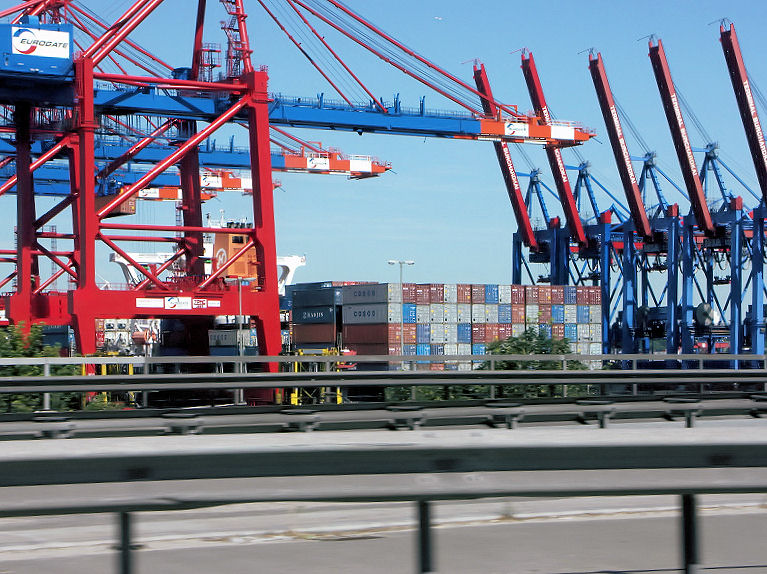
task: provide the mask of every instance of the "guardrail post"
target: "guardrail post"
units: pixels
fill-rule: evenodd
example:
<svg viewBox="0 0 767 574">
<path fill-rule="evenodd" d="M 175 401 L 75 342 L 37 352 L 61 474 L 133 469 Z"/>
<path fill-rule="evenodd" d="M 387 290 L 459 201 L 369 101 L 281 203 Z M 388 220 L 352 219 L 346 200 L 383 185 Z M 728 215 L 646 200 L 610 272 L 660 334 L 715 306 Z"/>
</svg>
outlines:
<svg viewBox="0 0 767 574">
<path fill-rule="evenodd" d="M 118 549 L 119 553 L 119 574 L 132 574 L 133 570 L 132 564 L 131 529 L 131 516 L 129 512 L 119 512 L 120 545 Z"/>
<path fill-rule="evenodd" d="M 43 393 L 43 411 L 51 411 L 50 393 Z M 50 376 L 50 365 L 46 359 L 43 366 L 43 373 L 46 377 Z"/>
<path fill-rule="evenodd" d="M 682 526 L 684 574 L 698 574 L 699 570 L 699 553 L 697 531 L 696 500 L 694 495 L 690 494 L 682 494 Z"/>
<path fill-rule="evenodd" d="M 418 500 L 419 527 L 418 535 L 419 563 L 419 572 L 420 574 L 433 572 L 432 559 L 432 545 L 430 525 L 430 502 L 426 500 Z"/>
</svg>

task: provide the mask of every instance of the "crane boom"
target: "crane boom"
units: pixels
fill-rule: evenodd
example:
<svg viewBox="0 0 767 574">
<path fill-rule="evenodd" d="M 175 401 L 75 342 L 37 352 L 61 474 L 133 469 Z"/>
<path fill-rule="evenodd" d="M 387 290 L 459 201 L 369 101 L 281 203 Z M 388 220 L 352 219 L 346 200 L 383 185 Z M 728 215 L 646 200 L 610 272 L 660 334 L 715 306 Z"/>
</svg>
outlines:
<svg viewBox="0 0 767 574">
<path fill-rule="evenodd" d="M 720 26 L 720 35 L 722 47 L 729 72 L 752 158 L 764 200 L 767 202 L 767 147 L 752 92 L 736 33 L 734 25 L 730 24 L 729 30 L 725 30 L 724 26 Z"/>
<path fill-rule="evenodd" d="M 623 133 L 622 128 L 602 59 L 601 54 L 597 54 L 596 58 L 589 54 L 589 67 L 613 151 L 616 163 L 636 230 L 645 238 L 651 238 L 652 231 L 633 168 L 630 155 Z"/>
<path fill-rule="evenodd" d="M 492 143 L 493 144 L 511 203 L 516 217 L 518 227 L 525 245 L 532 250 L 536 251 L 538 246 L 526 207 L 523 195 L 506 141 Z M 498 117 L 499 110 L 494 101 L 491 89 L 484 64 L 480 64 L 479 68 L 475 63 L 474 68 L 474 78 L 478 91 L 483 94 L 481 101 L 484 112 L 490 117 Z"/>
<path fill-rule="evenodd" d="M 545 148 L 548 161 L 555 181 L 558 194 L 564 210 L 570 233 L 577 243 L 582 245 L 586 243 L 586 237 L 567 175 L 565 165 L 562 159 L 560 147 L 553 145 L 546 145 Z M 534 61 L 532 53 L 526 54 L 522 53 L 522 69 L 526 80 L 529 93 L 536 113 L 543 121 L 545 125 L 552 125 L 552 119 L 548 108 Z"/>
<path fill-rule="evenodd" d="M 651 39 L 649 43 L 649 54 L 661 98 L 682 173 L 698 227 L 708 235 L 713 235 L 716 230 L 709 210 L 699 176 L 679 102 L 661 40 L 654 46 Z"/>
</svg>

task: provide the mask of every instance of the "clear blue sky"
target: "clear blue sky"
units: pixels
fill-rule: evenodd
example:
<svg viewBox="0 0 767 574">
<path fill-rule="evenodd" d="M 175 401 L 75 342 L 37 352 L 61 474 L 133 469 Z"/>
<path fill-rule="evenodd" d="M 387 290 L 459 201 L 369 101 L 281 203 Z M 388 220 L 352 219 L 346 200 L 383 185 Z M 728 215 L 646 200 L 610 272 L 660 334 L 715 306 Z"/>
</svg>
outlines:
<svg viewBox="0 0 767 574">
<path fill-rule="evenodd" d="M 547 0 L 477 4 L 449 0 L 373 3 L 348 0 L 350 6 L 416 51 L 471 83 L 471 59 L 478 58 L 486 64 L 497 100 L 531 109 L 516 50 L 527 47 L 534 55 L 550 107 L 559 119 L 579 121 L 597 130 L 599 137 L 579 150 L 592 164 L 592 172 L 618 196 L 622 194 L 587 65 L 589 48 L 602 52 L 615 96 L 659 157 L 659 164 L 682 183 L 647 53 L 647 39 L 637 40 L 652 33 L 663 40 L 676 85 L 721 148 L 722 157 L 756 190 L 755 178 L 718 39 L 719 25 L 710 23 L 726 17 L 735 23 L 751 78 L 767 93 L 767 64 L 763 57 L 767 10 L 761 2 L 736 0 L 725 3 L 716 1 L 572 2 Z M 398 271 L 385 263 L 389 259 L 414 259 L 417 265 L 406 268 L 406 280 L 418 282 L 510 282 L 511 237 L 516 225 L 491 144 L 487 143 L 301 130 L 295 134 L 351 153 L 375 155 L 392 163 L 395 171 L 377 179 L 350 182 L 342 177 L 288 174 L 274 174 L 284 185 L 275 194 L 278 254 L 306 254 L 308 264 L 295 275 L 298 281 L 339 280 L 397 281 Z M 271 90 L 299 97 L 332 92 L 328 85 L 280 33 L 255 0 L 246 0 L 254 63 L 269 65 Z M 326 37 L 377 95 L 389 100 L 398 92 L 406 105 L 417 106 L 419 97 L 426 94 L 428 107 L 456 110 L 456 106 L 330 32 Z M 132 36 L 176 66 L 189 65 L 193 16 L 190 0 L 169 0 Z M 221 208 L 234 218 L 248 203 L 243 197 L 222 197 L 205 206 L 215 216 Z M 217 25 L 223 14 L 218 2 L 209 0 L 209 41 L 225 43 Z M 544 170 L 547 182 L 553 187 L 542 149 L 525 146 L 533 163 Z M 91 7 L 114 18 L 130 2 L 119 0 L 102 9 L 99 1 Z M 687 202 L 667 185 L 667 197 L 687 211 Z M 527 162 L 512 148 L 518 171 L 528 172 Z M 687 118 L 694 146 L 706 144 Z M 629 137 L 631 153 L 641 155 L 640 146 Z M 562 212 L 553 200 L 548 203 L 553 215 Z M 566 163 L 578 163 L 573 155 L 565 151 Z M 600 196 L 602 210 L 610 204 Z"/>
</svg>

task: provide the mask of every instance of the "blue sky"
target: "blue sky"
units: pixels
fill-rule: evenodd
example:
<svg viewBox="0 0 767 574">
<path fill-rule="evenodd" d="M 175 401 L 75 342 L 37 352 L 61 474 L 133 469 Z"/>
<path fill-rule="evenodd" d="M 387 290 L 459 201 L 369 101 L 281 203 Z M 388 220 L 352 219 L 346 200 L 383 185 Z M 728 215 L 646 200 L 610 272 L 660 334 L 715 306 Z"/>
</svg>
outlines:
<svg viewBox="0 0 767 574">
<path fill-rule="evenodd" d="M 597 130 L 598 138 L 579 149 L 592 164 L 592 172 L 617 195 L 623 196 L 587 65 L 589 48 L 602 52 L 614 94 L 659 158 L 659 165 L 682 183 L 647 53 L 647 35 L 654 34 L 663 41 L 676 85 L 720 148 L 722 157 L 756 190 L 756 181 L 719 42 L 719 20 L 725 16 L 735 23 L 751 78 L 767 93 L 767 63 L 763 58 L 763 31 L 767 26 L 767 9 L 759 2 L 736 0 L 725 3 L 716 1 L 574 2 L 543 0 L 489 4 L 491 9 L 453 0 L 375 3 L 347 0 L 350 6 L 416 51 L 471 84 L 471 60 L 478 58 L 486 64 L 496 98 L 526 111 L 532 108 L 515 51 L 525 47 L 533 53 L 549 104 L 557 118 L 578 121 Z M 398 270 L 386 264 L 387 259 L 414 259 L 416 265 L 405 270 L 407 282 L 511 282 L 511 237 L 516 225 L 491 144 L 423 138 L 363 135 L 301 130 L 295 135 L 352 153 L 374 155 L 393 164 L 393 173 L 360 182 L 332 176 L 274 174 L 284 186 L 275 192 L 278 254 L 306 254 L 308 265 L 297 272 L 296 281 L 341 280 L 397 281 Z M 284 37 L 254 0 L 246 0 L 254 64 L 269 65 L 270 89 L 299 97 L 331 92 L 331 88 Z M 398 92 L 406 105 L 417 106 L 419 97 L 426 94 L 429 108 L 457 110 L 456 106 L 329 31 L 326 37 L 377 95 L 389 100 Z M 168 0 L 132 37 L 176 66 L 189 65 L 193 14 L 190 1 Z M 235 218 L 248 206 L 247 198 L 223 196 L 205 206 L 216 217 L 220 209 Z M 217 24 L 223 14 L 217 1 L 209 0 L 209 41 L 225 42 Z M 528 156 L 553 187 L 542 149 L 525 145 Z M 96 2 L 92 7 L 113 17 L 130 2 L 118 0 L 102 11 Z M 530 168 L 516 149 L 511 149 L 518 171 L 527 172 Z M 685 200 L 666 185 L 667 198 L 688 210 Z M 694 146 L 706 143 L 687 119 Z M 641 155 L 640 146 L 629 137 L 631 153 Z M 553 200 L 548 203 L 553 215 L 562 212 Z M 577 163 L 576 157 L 565 151 L 566 163 Z M 143 217 L 146 223 L 161 215 L 147 213 Z M 610 204 L 600 196 L 602 210 Z"/>
</svg>

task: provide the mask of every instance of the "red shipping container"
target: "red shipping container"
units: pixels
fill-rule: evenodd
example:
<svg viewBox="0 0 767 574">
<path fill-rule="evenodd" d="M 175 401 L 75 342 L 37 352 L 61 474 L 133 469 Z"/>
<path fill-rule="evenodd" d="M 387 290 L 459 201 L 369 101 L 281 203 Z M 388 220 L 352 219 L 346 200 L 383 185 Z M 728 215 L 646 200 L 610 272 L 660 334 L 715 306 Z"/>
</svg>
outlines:
<svg viewBox="0 0 767 574">
<path fill-rule="evenodd" d="M 543 305 L 545 304 L 549 305 L 552 303 L 551 298 L 552 298 L 551 291 L 551 286 L 547 285 L 542 286 L 538 286 L 538 300 L 539 304 Z"/>
<path fill-rule="evenodd" d="M 466 304 L 471 303 L 471 284 L 457 284 L 457 303 L 462 303 Z"/>
<path fill-rule="evenodd" d="M 404 303 L 416 303 L 416 284 L 410 283 L 403 283 L 403 292 L 402 297 Z"/>
<path fill-rule="evenodd" d="M 356 351 L 357 355 L 388 355 L 389 347 L 388 343 L 378 344 L 371 344 L 354 343 L 346 345 L 350 350 Z"/>
<path fill-rule="evenodd" d="M 578 305 L 589 305 L 589 287 L 583 286 L 577 286 L 576 295 L 576 301 Z"/>
<path fill-rule="evenodd" d="M 444 363 L 431 363 L 429 369 L 429 370 L 434 371 L 441 371 L 445 370 L 445 368 Z"/>
<path fill-rule="evenodd" d="M 294 324 L 292 336 L 295 343 L 320 343 L 333 346 L 336 341 L 336 326 L 333 322 L 326 324 Z"/>
<path fill-rule="evenodd" d="M 399 342 L 399 324 L 351 324 L 349 325 L 344 325 L 342 332 L 344 345 L 357 343 L 364 344 L 381 344 L 390 342 L 390 328 L 396 328 L 396 342 Z"/>
<path fill-rule="evenodd" d="M 429 290 L 430 294 L 430 303 L 442 303 L 444 300 L 444 284 L 430 284 Z"/>
<path fill-rule="evenodd" d="M 525 286 L 517 285 L 511 285 L 511 303 L 525 305 Z"/>
<path fill-rule="evenodd" d="M 564 337 L 565 329 L 564 324 L 552 324 L 552 339 L 563 339 Z"/>
<path fill-rule="evenodd" d="M 417 340 L 417 328 L 415 323 L 408 324 L 403 324 L 403 344 L 416 344 Z"/>
<path fill-rule="evenodd" d="M 486 324 L 472 324 L 472 343 L 484 343 L 486 336 Z"/>
<path fill-rule="evenodd" d="M 557 305 L 564 304 L 564 286 L 551 286 L 551 303 Z"/>
<path fill-rule="evenodd" d="M 552 314 L 551 305 L 545 305 L 541 303 L 539 305 L 539 316 L 538 320 L 539 324 L 546 324 L 551 323 L 552 319 Z"/>
<path fill-rule="evenodd" d="M 484 284 L 471 284 L 471 303 L 480 304 L 485 302 L 485 292 L 486 292 Z"/>
<path fill-rule="evenodd" d="M 601 304 L 601 288 L 598 286 L 589 287 L 589 305 L 597 305 Z"/>
<path fill-rule="evenodd" d="M 511 324 L 500 324 L 499 329 L 498 338 L 501 340 L 505 340 L 513 336 L 513 329 Z"/>
<path fill-rule="evenodd" d="M 486 331 L 485 336 L 485 343 L 491 343 L 499 339 L 499 324 L 486 324 L 485 327 Z"/>
<path fill-rule="evenodd" d="M 388 354 L 391 355 L 401 355 L 401 348 L 399 344 L 389 344 L 388 350 Z"/>
<path fill-rule="evenodd" d="M 415 302 L 420 305 L 429 304 L 430 302 L 430 285 L 428 284 L 423 285 L 419 283 L 416 287 L 416 295 Z"/>
<path fill-rule="evenodd" d="M 512 323 L 525 323 L 525 304 L 512 304 Z"/>
<path fill-rule="evenodd" d="M 525 286 L 525 304 L 538 304 L 539 300 L 538 286 Z"/>
</svg>

